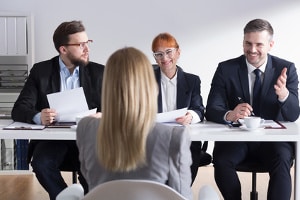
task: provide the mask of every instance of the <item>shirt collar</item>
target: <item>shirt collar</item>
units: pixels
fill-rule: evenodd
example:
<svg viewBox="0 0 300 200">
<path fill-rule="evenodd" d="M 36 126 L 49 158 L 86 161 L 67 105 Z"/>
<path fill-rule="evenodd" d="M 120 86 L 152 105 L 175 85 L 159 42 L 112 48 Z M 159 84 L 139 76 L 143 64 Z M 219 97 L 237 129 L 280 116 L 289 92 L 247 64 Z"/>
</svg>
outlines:
<svg viewBox="0 0 300 200">
<path fill-rule="evenodd" d="M 60 56 L 59 59 L 60 72 L 63 72 L 66 76 L 70 76 L 71 75 L 70 72 L 62 60 Z M 78 76 L 79 74 L 79 66 L 75 66 L 77 67 L 75 68 L 72 75 Z"/>
<path fill-rule="evenodd" d="M 169 79 L 161 70 L 161 81 L 164 83 L 170 82 L 176 85 L 177 81 L 177 69 L 175 75 L 172 79 Z"/>
<path fill-rule="evenodd" d="M 246 62 L 249 75 L 251 73 L 256 69 L 257 69 L 257 68 L 250 64 L 247 60 L 246 58 Z M 258 68 L 262 73 L 264 73 L 266 66 L 266 65 L 268 61 L 268 57 L 267 57 L 265 62 Z"/>
</svg>

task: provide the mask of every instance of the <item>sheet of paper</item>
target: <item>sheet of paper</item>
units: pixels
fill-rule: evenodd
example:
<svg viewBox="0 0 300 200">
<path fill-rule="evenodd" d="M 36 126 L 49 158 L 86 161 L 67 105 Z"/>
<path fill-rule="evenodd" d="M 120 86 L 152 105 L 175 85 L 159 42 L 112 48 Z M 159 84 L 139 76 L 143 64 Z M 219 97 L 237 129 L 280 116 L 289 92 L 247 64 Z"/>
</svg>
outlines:
<svg viewBox="0 0 300 200">
<path fill-rule="evenodd" d="M 157 116 L 156 122 L 157 120 L 157 122 L 166 123 L 176 122 L 176 118 L 183 116 L 187 113 L 187 108 L 181 108 L 183 109 L 179 109 L 172 111 L 162 113 L 158 113 Z"/>
<path fill-rule="evenodd" d="M 272 120 L 265 120 L 263 125 L 265 128 L 272 129 L 281 129 L 285 128 L 282 124 Z"/>
<path fill-rule="evenodd" d="M 82 87 L 78 88 L 77 88 L 70 90 L 66 90 L 66 91 L 49 94 L 47 96 L 50 107 L 51 108 L 55 109 L 58 114 L 57 118 L 56 116 L 56 121 L 61 122 L 75 122 L 77 116 L 85 116 L 96 113 L 96 108 L 91 110 L 89 110 L 84 93 Z"/>
<path fill-rule="evenodd" d="M 20 122 L 14 122 L 9 125 L 3 128 L 3 129 L 10 130 L 41 130 L 45 128 L 45 126 L 43 125 L 32 124 Z"/>
<path fill-rule="evenodd" d="M 87 110 L 82 112 L 72 113 L 67 114 L 69 113 L 67 113 L 63 115 L 61 115 L 59 119 L 60 119 L 60 122 L 76 122 L 76 117 L 83 117 L 93 114 L 95 114 L 97 110 L 95 107 L 95 109 Z"/>
</svg>

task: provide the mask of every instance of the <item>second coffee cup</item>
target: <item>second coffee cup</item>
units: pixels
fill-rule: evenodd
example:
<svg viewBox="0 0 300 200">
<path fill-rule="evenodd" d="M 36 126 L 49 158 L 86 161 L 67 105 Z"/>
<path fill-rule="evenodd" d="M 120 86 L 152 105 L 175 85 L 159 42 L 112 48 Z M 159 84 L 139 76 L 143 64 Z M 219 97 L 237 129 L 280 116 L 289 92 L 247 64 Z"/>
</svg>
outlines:
<svg viewBox="0 0 300 200">
<path fill-rule="evenodd" d="M 262 118 L 253 116 L 249 117 L 245 117 L 244 120 L 245 126 L 250 129 L 255 129 L 260 127 L 262 123 L 263 119 L 262 121 Z"/>
</svg>

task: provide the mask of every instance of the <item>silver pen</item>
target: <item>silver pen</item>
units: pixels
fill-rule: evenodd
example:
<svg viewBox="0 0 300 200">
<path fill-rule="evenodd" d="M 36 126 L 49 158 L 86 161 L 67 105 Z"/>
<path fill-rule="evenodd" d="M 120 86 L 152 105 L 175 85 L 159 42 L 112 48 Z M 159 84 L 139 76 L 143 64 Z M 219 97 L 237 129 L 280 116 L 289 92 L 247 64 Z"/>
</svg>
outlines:
<svg viewBox="0 0 300 200">
<path fill-rule="evenodd" d="M 245 101 L 240 97 L 238 97 L 239 102 L 241 103 L 245 103 Z M 255 116 L 254 112 L 252 111 L 251 110 L 251 115 L 249 116 Z"/>
</svg>

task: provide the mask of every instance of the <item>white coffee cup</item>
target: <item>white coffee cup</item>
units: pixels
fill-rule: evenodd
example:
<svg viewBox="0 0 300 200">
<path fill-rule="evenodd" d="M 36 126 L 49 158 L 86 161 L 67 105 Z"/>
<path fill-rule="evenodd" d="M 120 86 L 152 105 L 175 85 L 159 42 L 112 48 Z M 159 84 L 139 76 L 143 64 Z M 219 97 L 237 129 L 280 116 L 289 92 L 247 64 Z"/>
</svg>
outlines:
<svg viewBox="0 0 300 200">
<path fill-rule="evenodd" d="M 263 119 L 259 117 L 251 116 L 250 117 L 246 117 L 242 120 L 244 120 L 244 124 L 245 124 L 247 128 L 251 129 L 255 129 L 260 127 L 263 122 Z"/>
</svg>

